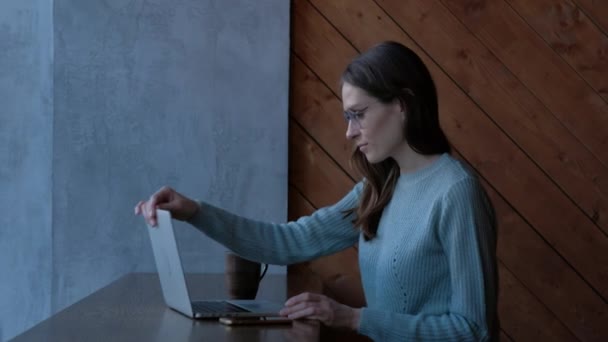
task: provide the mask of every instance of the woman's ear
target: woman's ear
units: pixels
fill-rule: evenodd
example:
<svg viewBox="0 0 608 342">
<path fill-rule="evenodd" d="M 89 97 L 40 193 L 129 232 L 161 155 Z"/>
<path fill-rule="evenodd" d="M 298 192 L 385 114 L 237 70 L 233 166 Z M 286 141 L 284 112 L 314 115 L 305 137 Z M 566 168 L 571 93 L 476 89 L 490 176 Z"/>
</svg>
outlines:
<svg viewBox="0 0 608 342">
<path fill-rule="evenodd" d="M 406 121 L 406 113 L 407 109 L 405 104 L 404 101 L 400 100 L 399 99 L 398 103 L 401 119 L 402 123 Z"/>
<path fill-rule="evenodd" d="M 405 99 L 406 98 L 415 96 L 412 90 L 408 88 L 402 88 L 403 96 L 403 97 L 398 98 L 399 100 L 400 109 L 402 117 L 402 120 L 405 121 L 406 119 L 407 107 Z"/>
</svg>

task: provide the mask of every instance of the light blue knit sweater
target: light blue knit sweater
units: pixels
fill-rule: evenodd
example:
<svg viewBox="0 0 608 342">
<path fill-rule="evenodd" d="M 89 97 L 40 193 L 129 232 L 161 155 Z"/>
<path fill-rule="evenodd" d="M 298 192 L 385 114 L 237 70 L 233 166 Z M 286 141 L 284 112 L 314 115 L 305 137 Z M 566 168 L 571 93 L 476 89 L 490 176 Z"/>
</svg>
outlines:
<svg viewBox="0 0 608 342">
<path fill-rule="evenodd" d="M 362 309 L 359 332 L 377 341 L 442 340 L 466 341 L 489 340 L 495 323 L 497 292 L 495 252 L 496 240 L 494 211 L 483 189 L 474 175 L 462 163 L 445 154 L 429 166 L 416 172 L 401 175 L 392 198 L 383 213 L 376 237 L 369 241 L 364 241 L 361 234 L 351 225 L 352 217 L 343 218 L 343 210 L 355 207 L 364 184 L 359 184 L 337 204 L 318 210 L 310 216 L 284 224 L 263 223 L 237 216 L 202 202 L 201 209 L 189 222 L 201 231 L 246 258 L 272 264 L 290 264 L 308 260 L 340 251 L 359 242 L 359 262 L 367 307 Z"/>
</svg>

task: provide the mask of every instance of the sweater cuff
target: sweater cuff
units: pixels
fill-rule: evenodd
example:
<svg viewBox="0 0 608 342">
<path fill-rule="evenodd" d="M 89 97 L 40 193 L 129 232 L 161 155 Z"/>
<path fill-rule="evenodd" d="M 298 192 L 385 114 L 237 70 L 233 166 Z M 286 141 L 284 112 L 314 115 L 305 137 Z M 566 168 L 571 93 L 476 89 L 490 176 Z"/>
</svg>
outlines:
<svg viewBox="0 0 608 342">
<path fill-rule="evenodd" d="M 199 200 L 195 200 L 198 206 L 198 209 L 186 222 L 198 228 L 199 226 L 203 226 L 205 224 L 203 214 L 206 210 L 205 206 L 207 205 L 203 202 Z"/>
<path fill-rule="evenodd" d="M 365 335 L 379 341 L 385 340 L 384 330 L 380 322 L 384 322 L 389 321 L 388 313 L 383 311 L 371 309 L 366 307 L 361 309 L 361 314 L 359 327 L 357 331 L 360 334 Z"/>
</svg>

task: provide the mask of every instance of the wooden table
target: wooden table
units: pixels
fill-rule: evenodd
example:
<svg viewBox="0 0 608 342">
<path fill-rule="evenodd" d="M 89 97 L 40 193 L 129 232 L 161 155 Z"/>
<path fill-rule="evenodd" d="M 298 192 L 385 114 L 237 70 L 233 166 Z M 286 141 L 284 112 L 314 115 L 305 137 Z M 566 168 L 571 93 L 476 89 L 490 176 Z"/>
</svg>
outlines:
<svg viewBox="0 0 608 342">
<path fill-rule="evenodd" d="M 166 307 L 163 300 L 158 277 L 153 273 L 134 273 L 127 275 L 63 310 L 18 336 L 13 341 L 178 341 L 315 341 L 320 339 L 320 324 L 315 321 L 294 321 L 291 325 L 269 326 L 243 326 L 229 327 L 221 324 L 214 320 L 194 321 Z M 188 274 L 187 279 L 192 300 L 228 298 L 223 274 Z M 286 298 L 286 277 L 282 275 L 266 275 L 257 298 L 283 302 Z"/>
</svg>

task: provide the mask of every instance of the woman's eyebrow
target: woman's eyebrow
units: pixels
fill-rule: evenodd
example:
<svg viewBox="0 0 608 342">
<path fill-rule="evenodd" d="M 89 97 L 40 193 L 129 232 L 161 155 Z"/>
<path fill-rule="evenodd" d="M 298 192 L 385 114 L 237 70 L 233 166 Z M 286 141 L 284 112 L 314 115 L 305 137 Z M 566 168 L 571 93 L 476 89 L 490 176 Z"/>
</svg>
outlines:
<svg viewBox="0 0 608 342">
<path fill-rule="evenodd" d="M 344 111 L 349 112 L 359 112 L 364 110 L 368 107 L 362 107 L 363 106 L 364 105 L 358 104 L 354 104 L 356 105 L 352 105 L 345 109 Z M 357 107 L 361 107 L 361 108 L 360 109 L 356 109 Z"/>
</svg>

